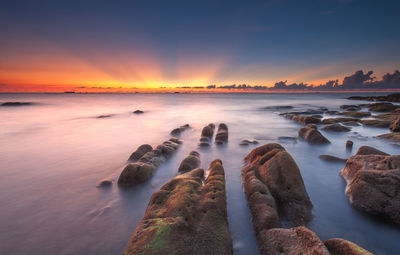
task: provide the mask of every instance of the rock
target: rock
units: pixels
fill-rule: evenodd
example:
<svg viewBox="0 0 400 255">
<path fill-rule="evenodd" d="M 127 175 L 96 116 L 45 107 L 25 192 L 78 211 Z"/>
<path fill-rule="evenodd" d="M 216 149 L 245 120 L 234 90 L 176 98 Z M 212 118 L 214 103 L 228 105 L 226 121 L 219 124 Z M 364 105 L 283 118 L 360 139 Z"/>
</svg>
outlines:
<svg viewBox="0 0 400 255">
<path fill-rule="evenodd" d="M 361 110 L 361 107 L 357 105 L 342 105 L 341 104 L 340 109 L 343 109 L 349 111 L 356 111 Z"/>
<path fill-rule="evenodd" d="M 326 114 L 332 115 L 336 115 L 338 112 L 339 111 L 331 110 L 329 111 L 327 111 Z"/>
<path fill-rule="evenodd" d="M 393 111 L 398 108 L 400 107 L 391 103 L 373 103 L 369 105 L 368 108 L 370 111 L 379 112 L 389 112 Z"/>
<path fill-rule="evenodd" d="M 260 109 L 267 110 L 281 110 L 292 109 L 295 107 L 288 105 L 280 105 L 276 106 L 267 106 Z"/>
<path fill-rule="evenodd" d="M 215 139 L 215 143 L 220 145 L 226 143 L 228 140 L 228 129 L 226 125 L 227 124 L 222 123 L 220 124 L 219 124 L 217 133 Z"/>
<path fill-rule="evenodd" d="M 260 247 L 260 253 L 263 255 L 277 254 L 288 255 L 310 254 L 321 255 L 330 255 L 330 254 L 322 241 L 318 237 L 315 233 L 305 227 L 295 227 L 297 228 L 285 229 L 279 228 L 271 229 L 262 234 L 262 245 L 258 247 Z"/>
<path fill-rule="evenodd" d="M 101 180 L 97 183 L 96 187 L 100 188 L 104 188 L 109 187 L 113 184 L 113 180 L 108 178 L 106 178 Z"/>
<path fill-rule="evenodd" d="M 226 198 L 224 169 L 220 160 L 214 160 L 210 166 L 210 173 L 203 185 L 204 170 L 200 169 L 196 169 L 176 177 L 161 187 L 159 191 L 154 193 L 150 200 L 144 216 L 133 233 L 123 253 L 124 255 L 145 254 L 233 254 L 233 248 L 227 218 Z"/>
<path fill-rule="evenodd" d="M 400 118 L 399 118 L 395 120 L 390 124 L 390 130 L 393 132 L 400 132 Z"/>
<path fill-rule="evenodd" d="M 33 105 L 33 103 L 31 102 L 5 102 L 1 104 L 1 106 L 10 107 L 20 106 L 24 106 Z"/>
<path fill-rule="evenodd" d="M 351 140 L 347 140 L 346 143 L 346 149 L 348 150 L 352 150 L 353 146 L 353 142 Z"/>
<path fill-rule="evenodd" d="M 322 130 L 326 131 L 337 132 L 349 132 L 351 129 L 347 127 L 341 125 L 337 123 L 335 124 L 331 124 L 323 127 Z"/>
<path fill-rule="evenodd" d="M 344 125 L 349 126 L 360 126 L 360 124 L 358 122 L 354 121 L 350 121 L 346 122 L 343 122 Z"/>
<path fill-rule="evenodd" d="M 400 109 L 396 109 L 396 110 L 392 112 L 386 113 L 375 115 L 374 116 L 375 118 L 384 120 L 393 122 L 394 121 L 398 119 L 399 117 L 400 119 Z"/>
<path fill-rule="evenodd" d="M 250 144 L 258 144 L 258 141 L 256 140 L 250 140 L 244 139 L 246 140 L 242 140 L 239 145 L 242 146 L 248 146 Z"/>
<path fill-rule="evenodd" d="M 141 110 L 136 110 L 132 113 L 135 114 L 142 114 L 145 112 Z"/>
<path fill-rule="evenodd" d="M 330 162 L 340 163 L 344 163 L 348 160 L 347 159 L 341 158 L 335 156 L 323 154 L 318 157 L 322 160 Z"/>
<path fill-rule="evenodd" d="M 347 111 L 345 112 L 340 112 L 336 114 L 340 115 L 349 116 L 349 117 L 358 118 L 368 117 L 372 115 L 371 114 L 370 112 L 365 112 L 351 111 Z"/>
<path fill-rule="evenodd" d="M 321 119 L 319 117 L 311 116 L 299 115 L 287 114 L 289 115 L 285 115 L 285 117 L 295 121 L 301 124 L 317 124 L 321 123 Z"/>
<path fill-rule="evenodd" d="M 318 131 L 316 127 L 311 125 L 307 125 L 306 127 L 300 128 L 298 132 L 300 137 L 301 137 L 311 144 L 327 144 L 331 142 L 326 138 Z"/>
<path fill-rule="evenodd" d="M 194 169 L 200 167 L 201 162 L 200 161 L 200 156 L 199 152 L 195 151 L 192 151 L 181 163 L 178 169 L 178 172 L 181 173 L 185 173 Z"/>
<path fill-rule="evenodd" d="M 186 125 L 183 125 L 178 128 L 173 129 L 170 133 L 172 136 L 180 136 L 182 132 L 189 128 L 190 128 L 189 124 L 184 124 Z"/>
<path fill-rule="evenodd" d="M 280 136 L 279 138 L 278 136 L 278 141 L 283 142 L 288 142 L 297 143 L 297 137 L 284 136 Z"/>
<path fill-rule="evenodd" d="M 271 143 L 256 148 L 249 153 L 245 158 L 247 165 L 242 170 L 242 179 L 247 199 L 252 214 L 253 224 L 257 234 L 263 229 L 267 229 L 280 226 L 276 203 L 279 204 L 282 211 L 291 224 L 295 226 L 304 224 L 311 219 L 311 213 L 312 205 L 305 188 L 298 166 L 290 155 L 281 145 L 275 143 Z"/>
<path fill-rule="evenodd" d="M 361 146 L 358 150 L 356 154 L 354 155 L 390 155 L 386 153 L 372 147 L 368 146 Z"/>
<path fill-rule="evenodd" d="M 153 173 L 157 167 L 167 159 L 179 146 L 181 142 L 178 138 L 171 138 L 170 140 L 166 141 L 159 145 L 154 149 L 145 153 L 144 155 L 139 158 L 136 162 L 127 164 L 121 173 L 118 179 L 118 185 L 123 186 L 133 186 L 138 184 L 143 183 L 150 179 Z M 144 151 L 149 149 L 149 147 L 143 145 L 143 147 L 139 153 L 134 155 L 137 155 L 138 155 Z M 136 156 L 132 158 L 137 158 Z"/>
<path fill-rule="evenodd" d="M 373 254 L 354 243 L 347 240 L 342 239 L 338 238 L 334 238 L 324 241 L 324 243 L 331 255 L 373 255 Z"/>
<path fill-rule="evenodd" d="M 339 118 L 329 118 L 323 119 L 321 123 L 324 124 L 330 124 L 341 123 L 346 124 L 352 122 L 358 122 L 361 120 L 357 118 L 341 117 L 337 117 Z"/>
<path fill-rule="evenodd" d="M 348 159 L 345 166 L 340 172 L 347 183 L 346 194 L 349 198 L 350 203 L 358 210 L 374 215 L 380 216 L 390 220 L 400 225 L 400 155 L 396 155 L 392 156 L 375 154 L 371 155 L 358 155 L 356 154 Z"/>
<path fill-rule="evenodd" d="M 370 97 L 366 96 L 351 96 L 346 99 L 351 100 L 362 100 L 369 101 L 373 101 L 375 100 L 374 97 L 368 96 Z"/>
<path fill-rule="evenodd" d="M 211 140 L 212 139 L 215 127 L 216 126 L 212 123 L 210 123 L 202 129 L 200 141 L 199 146 L 202 147 L 206 147 L 210 146 Z"/>
<path fill-rule="evenodd" d="M 107 115 L 100 115 L 95 118 L 101 119 L 99 118 L 108 118 L 114 116 L 114 114 L 109 114 Z"/>
<path fill-rule="evenodd" d="M 147 144 L 142 144 L 144 145 L 139 146 L 135 152 L 133 152 L 129 158 L 129 161 L 135 162 L 141 158 L 144 155 L 148 152 L 152 151 L 153 149 L 151 145 Z"/>
<path fill-rule="evenodd" d="M 393 93 L 395 94 L 390 94 L 386 96 L 352 96 L 347 98 L 347 99 L 352 100 L 358 100 L 375 101 L 381 101 L 396 102 L 400 102 L 400 93 Z"/>
<path fill-rule="evenodd" d="M 393 132 L 391 133 L 379 135 L 377 137 L 382 139 L 389 140 L 397 142 L 400 142 L 400 132 Z"/>
<path fill-rule="evenodd" d="M 390 121 L 378 120 L 361 120 L 361 124 L 363 124 L 365 126 L 371 127 L 384 128 L 388 128 L 390 125 L 391 124 Z"/>
</svg>

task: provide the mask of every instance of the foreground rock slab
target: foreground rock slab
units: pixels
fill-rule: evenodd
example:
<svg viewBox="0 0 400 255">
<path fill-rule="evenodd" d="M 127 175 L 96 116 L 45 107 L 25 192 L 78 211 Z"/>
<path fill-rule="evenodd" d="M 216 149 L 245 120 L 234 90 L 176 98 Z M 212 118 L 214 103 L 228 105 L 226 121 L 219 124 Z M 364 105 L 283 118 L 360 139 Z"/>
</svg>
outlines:
<svg viewBox="0 0 400 255">
<path fill-rule="evenodd" d="M 364 212 L 391 220 L 395 223 L 400 224 L 400 155 L 394 155 L 392 156 L 381 154 L 371 154 L 365 155 L 356 154 L 348 159 L 345 166 L 340 172 L 347 183 L 346 194 L 349 198 L 351 204 L 357 209 Z"/>
<path fill-rule="evenodd" d="M 133 233 L 123 254 L 125 255 L 142 254 L 233 254 L 232 242 L 229 230 L 227 216 L 224 169 L 221 161 L 217 159 L 210 164 L 210 172 L 203 185 L 204 170 L 200 169 L 196 169 L 182 175 L 177 176 L 161 187 L 159 191 L 153 194 L 151 198 L 143 218 Z"/>
</svg>

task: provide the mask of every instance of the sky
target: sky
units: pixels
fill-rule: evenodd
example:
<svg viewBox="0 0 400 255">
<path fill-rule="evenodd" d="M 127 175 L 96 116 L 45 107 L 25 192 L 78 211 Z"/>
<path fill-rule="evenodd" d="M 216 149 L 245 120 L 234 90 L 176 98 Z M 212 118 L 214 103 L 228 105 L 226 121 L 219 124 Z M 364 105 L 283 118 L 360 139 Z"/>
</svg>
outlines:
<svg viewBox="0 0 400 255">
<path fill-rule="evenodd" d="M 0 91 L 32 92 L 73 91 L 110 91 L 157 90 L 176 87 L 239 84 L 271 86 L 280 81 L 320 84 L 332 79 L 342 79 L 359 70 L 373 70 L 377 78 L 400 69 L 400 1 L 370 0 L 319 0 L 211 1 L 151 1 L 57 0 L 48 1 L 42 0 L 2 0 L 0 7 Z"/>
</svg>

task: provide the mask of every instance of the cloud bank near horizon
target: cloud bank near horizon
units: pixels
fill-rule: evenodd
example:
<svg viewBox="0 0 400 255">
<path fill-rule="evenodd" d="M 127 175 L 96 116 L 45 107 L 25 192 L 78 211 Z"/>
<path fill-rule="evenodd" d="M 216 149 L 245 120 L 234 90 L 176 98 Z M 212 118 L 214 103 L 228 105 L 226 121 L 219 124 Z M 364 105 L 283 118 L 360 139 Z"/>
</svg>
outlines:
<svg viewBox="0 0 400 255">
<path fill-rule="evenodd" d="M 330 80 L 323 84 L 316 85 L 314 84 L 309 84 L 301 82 L 288 84 L 287 80 L 277 82 L 271 87 L 263 85 L 234 84 L 230 85 L 224 85 L 216 86 L 218 85 L 198 86 L 188 86 L 176 87 L 179 89 L 197 89 L 216 90 L 220 89 L 223 90 L 264 91 L 274 91 L 287 90 L 292 91 L 296 90 L 301 91 L 329 91 L 352 90 L 381 90 L 400 89 L 400 72 L 398 69 L 392 73 L 385 73 L 379 81 L 374 75 L 373 77 L 374 72 L 372 70 L 365 73 L 363 70 L 359 70 L 349 76 L 345 76 L 341 84 L 338 79 L 334 80 Z"/>
</svg>

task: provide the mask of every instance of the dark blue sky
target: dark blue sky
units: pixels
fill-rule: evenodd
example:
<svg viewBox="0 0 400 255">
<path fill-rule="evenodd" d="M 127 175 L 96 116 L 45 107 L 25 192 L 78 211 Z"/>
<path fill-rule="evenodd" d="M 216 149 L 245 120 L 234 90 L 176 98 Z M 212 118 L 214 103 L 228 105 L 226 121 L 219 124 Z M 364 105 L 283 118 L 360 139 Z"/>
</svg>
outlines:
<svg viewBox="0 0 400 255">
<path fill-rule="evenodd" d="M 300 1 L 296 0 L 250 1 L 49 1 L 6 1 L 2 0 L 0 9 L 0 83 L 27 83 L 31 74 L 39 83 L 41 75 L 58 73 L 53 79 L 71 76 L 69 81 L 95 82 L 102 83 L 142 84 L 165 83 L 173 85 L 204 83 L 236 83 L 241 82 L 267 84 L 280 80 L 315 82 L 335 77 L 340 78 L 359 69 L 373 69 L 378 75 L 400 69 L 400 1 L 356 0 L 318 0 Z M 74 69 L 77 65 L 88 69 L 87 74 Z M 27 78 L 18 79 L 19 74 Z M 43 80 L 48 83 L 59 81 Z"/>
</svg>

